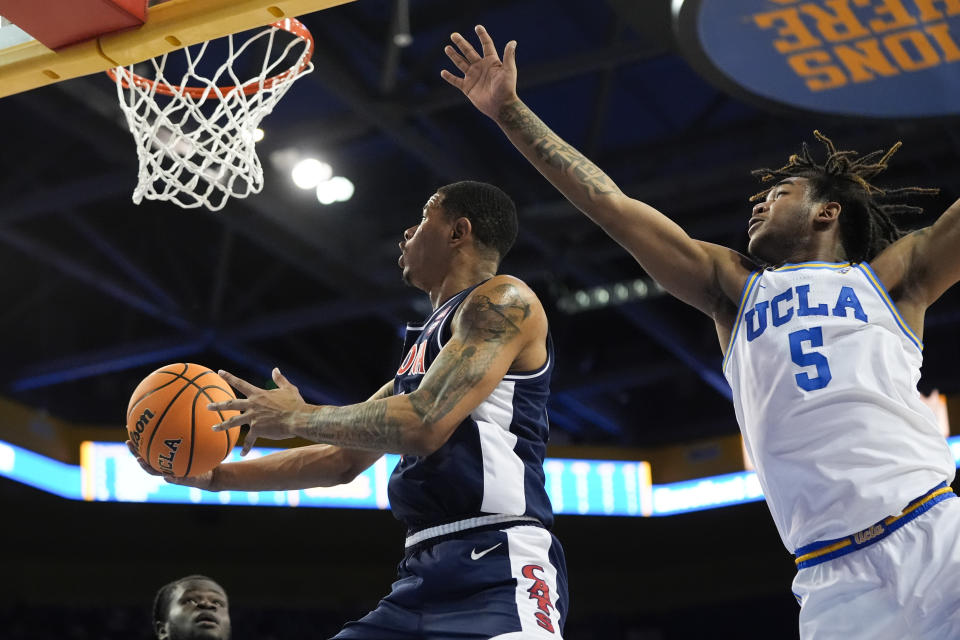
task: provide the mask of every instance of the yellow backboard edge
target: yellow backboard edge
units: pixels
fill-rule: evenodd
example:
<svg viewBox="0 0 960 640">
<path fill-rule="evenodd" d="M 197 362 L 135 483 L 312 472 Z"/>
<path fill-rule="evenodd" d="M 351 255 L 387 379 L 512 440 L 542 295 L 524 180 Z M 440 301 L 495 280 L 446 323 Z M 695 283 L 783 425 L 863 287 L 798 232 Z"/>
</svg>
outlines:
<svg viewBox="0 0 960 640">
<path fill-rule="evenodd" d="M 68 79 L 103 71 L 118 65 L 130 65 L 190 45 L 265 25 L 287 17 L 294 17 L 354 1 L 350 0 L 172 0 L 150 8 L 147 22 L 142 27 L 108 35 L 54 52 L 34 40 L 0 51 L 0 98 Z"/>
</svg>

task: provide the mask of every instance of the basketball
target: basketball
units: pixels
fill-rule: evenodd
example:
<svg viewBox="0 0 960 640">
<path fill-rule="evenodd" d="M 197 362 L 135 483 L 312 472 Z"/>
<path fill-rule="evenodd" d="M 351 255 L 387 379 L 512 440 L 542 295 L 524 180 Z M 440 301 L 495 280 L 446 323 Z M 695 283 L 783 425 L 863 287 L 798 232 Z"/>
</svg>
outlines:
<svg viewBox="0 0 960 640">
<path fill-rule="evenodd" d="M 206 408 L 209 403 L 225 401 L 236 397 L 231 388 L 218 374 L 203 366 L 195 364 L 177 363 L 164 366 L 150 374 L 136 387 L 130 399 L 126 416 L 126 425 L 129 436 L 140 456 L 155 470 L 178 477 L 197 475 L 212 469 L 224 459 L 236 443 L 240 427 L 222 431 L 213 431 L 212 427 L 239 413 L 235 411 L 211 411 Z"/>
</svg>

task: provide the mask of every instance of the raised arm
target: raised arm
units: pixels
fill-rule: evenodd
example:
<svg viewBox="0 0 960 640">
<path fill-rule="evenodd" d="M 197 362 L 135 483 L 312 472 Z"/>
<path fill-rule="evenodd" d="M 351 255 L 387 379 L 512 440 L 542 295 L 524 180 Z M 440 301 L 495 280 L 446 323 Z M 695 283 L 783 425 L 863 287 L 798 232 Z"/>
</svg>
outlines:
<svg viewBox="0 0 960 640">
<path fill-rule="evenodd" d="M 257 437 L 274 438 L 296 436 L 317 442 L 352 448 L 415 455 L 428 455 L 441 447 L 457 427 L 496 387 L 521 353 L 528 355 L 539 348 L 545 359 L 546 317 L 536 296 L 519 280 L 505 276 L 496 276 L 475 289 L 461 305 L 452 321 L 452 335 L 429 368 L 416 392 L 346 406 L 314 406 L 288 401 L 288 394 L 296 389 L 275 371 L 278 390 L 264 391 L 227 374 L 225 379 L 248 397 L 211 405 L 221 409 L 238 409 L 243 412 L 215 428 L 227 428 L 246 423 L 250 425 L 245 447 Z"/>
<path fill-rule="evenodd" d="M 464 76 L 460 77 L 445 70 L 440 73 L 446 81 L 461 90 L 478 109 L 496 122 L 514 145 L 566 198 L 630 253 L 652 277 L 673 295 L 712 316 L 735 300 L 748 273 L 745 258 L 729 249 L 691 239 L 684 230 L 652 206 L 626 196 L 606 174 L 546 126 L 518 97 L 516 91 L 517 72 L 515 59 L 516 41 L 507 43 L 502 63 L 491 38 L 481 25 L 475 29 L 482 45 L 482 56 L 458 33 L 450 36 L 457 49 L 448 45 L 444 51 Z"/>
<path fill-rule="evenodd" d="M 923 327 L 923 315 L 928 307 L 960 279 L 960 252 L 956 251 L 960 243 L 960 199 L 951 205 L 932 225 L 913 232 L 894 243 L 873 260 L 871 265 L 890 293 L 904 317 L 914 330 L 921 336 Z"/>
</svg>

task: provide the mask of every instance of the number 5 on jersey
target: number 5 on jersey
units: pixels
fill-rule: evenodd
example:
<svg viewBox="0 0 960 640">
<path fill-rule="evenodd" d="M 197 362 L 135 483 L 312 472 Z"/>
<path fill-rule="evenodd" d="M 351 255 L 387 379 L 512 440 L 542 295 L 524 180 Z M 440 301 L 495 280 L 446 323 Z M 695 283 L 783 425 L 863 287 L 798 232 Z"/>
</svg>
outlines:
<svg viewBox="0 0 960 640">
<path fill-rule="evenodd" d="M 821 326 L 795 331 L 788 335 L 792 360 L 796 364 L 801 367 L 815 366 L 817 375 L 813 378 L 806 372 L 796 373 L 795 378 L 799 387 L 807 391 L 814 391 L 826 387 L 832 378 L 827 358 L 822 354 L 816 351 L 804 352 L 804 343 L 808 343 L 812 350 L 823 346 L 823 339 Z"/>
</svg>

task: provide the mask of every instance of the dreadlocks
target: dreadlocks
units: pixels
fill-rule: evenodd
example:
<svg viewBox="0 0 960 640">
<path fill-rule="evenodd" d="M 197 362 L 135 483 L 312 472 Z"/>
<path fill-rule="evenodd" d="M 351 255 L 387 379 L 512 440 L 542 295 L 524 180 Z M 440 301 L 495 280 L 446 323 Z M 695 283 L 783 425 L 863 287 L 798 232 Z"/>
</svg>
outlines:
<svg viewBox="0 0 960 640">
<path fill-rule="evenodd" d="M 800 176 L 809 180 L 808 193 L 812 200 L 838 202 L 841 206 L 840 229 L 843 245 L 851 262 L 862 262 L 870 260 L 905 233 L 894 221 L 894 216 L 922 213 L 922 208 L 900 203 L 889 203 L 881 201 L 913 194 L 935 195 L 939 189 L 912 187 L 885 190 L 868 181 L 888 168 L 888 162 L 903 143 L 898 142 L 885 152 L 881 149 L 858 158 L 858 153 L 852 150 L 838 151 L 832 141 L 818 131 L 814 131 L 815 137 L 826 147 L 827 157 L 822 165 L 816 163 L 806 143 L 802 144 L 801 152 L 790 157 L 786 165 L 778 169 L 762 168 L 751 172 L 764 182 Z M 773 186 L 749 198 L 751 202 L 765 198 Z"/>
</svg>

